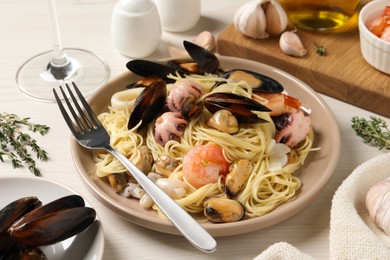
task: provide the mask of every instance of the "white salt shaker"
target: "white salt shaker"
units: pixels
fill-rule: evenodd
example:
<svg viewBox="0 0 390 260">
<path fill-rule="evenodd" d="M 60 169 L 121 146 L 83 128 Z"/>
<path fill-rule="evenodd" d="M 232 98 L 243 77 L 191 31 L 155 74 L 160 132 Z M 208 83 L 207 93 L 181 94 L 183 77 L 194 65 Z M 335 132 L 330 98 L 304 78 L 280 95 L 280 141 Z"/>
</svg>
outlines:
<svg viewBox="0 0 390 260">
<path fill-rule="evenodd" d="M 201 15 L 201 0 L 154 0 L 158 10 L 160 16 L 162 27 L 164 31 L 175 32 L 182 32 L 187 31 L 193 28 L 197 23 Z"/>
<path fill-rule="evenodd" d="M 120 53 L 131 58 L 143 58 L 153 53 L 157 48 L 161 40 L 162 34 L 161 24 L 158 12 L 156 6 L 152 0 L 120 0 L 115 5 L 113 9 L 111 28 L 111 34 L 113 43 Z"/>
</svg>

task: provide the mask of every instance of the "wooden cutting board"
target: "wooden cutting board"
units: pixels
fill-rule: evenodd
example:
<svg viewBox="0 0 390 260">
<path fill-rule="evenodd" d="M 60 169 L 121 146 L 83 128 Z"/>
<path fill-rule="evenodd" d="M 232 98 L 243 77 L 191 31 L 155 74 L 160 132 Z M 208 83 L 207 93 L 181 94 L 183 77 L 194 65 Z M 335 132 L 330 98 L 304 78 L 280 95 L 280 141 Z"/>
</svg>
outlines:
<svg viewBox="0 0 390 260">
<path fill-rule="evenodd" d="M 359 33 L 356 27 L 348 31 L 333 34 L 327 33 L 310 32 L 299 30 L 297 33 L 308 51 L 307 55 L 301 58 L 291 57 L 281 52 L 278 41 L 280 37 L 258 40 L 247 37 L 240 33 L 232 24 L 218 36 L 217 52 L 222 55 L 239 57 L 253 60 L 273 66 L 289 73 L 306 83 L 316 91 L 379 114 L 390 117 L 390 76 L 379 71 L 370 66 L 363 58 L 360 50 Z M 321 56 L 316 53 L 316 43 L 325 47 L 326 51 L 326 56 Z"/>
</svg>

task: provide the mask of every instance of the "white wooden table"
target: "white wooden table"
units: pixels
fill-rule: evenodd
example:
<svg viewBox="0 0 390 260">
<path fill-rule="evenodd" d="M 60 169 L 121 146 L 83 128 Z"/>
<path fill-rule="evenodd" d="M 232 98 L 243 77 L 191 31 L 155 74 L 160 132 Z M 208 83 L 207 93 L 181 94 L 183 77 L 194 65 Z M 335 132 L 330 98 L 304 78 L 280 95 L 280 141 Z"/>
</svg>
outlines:
<svg viewBox="0 0 390 260">
<path fill-rule="evenodd" d="M 373 113 L 322 95 L 331 108 L 337 119 L 342 137 L 340 160 L 329 183 L 319 197 L 309 206 L 291 219 L 269 228 L 243 235 L 217 238 L 218 250 L 212 254 L 204 254 L 195 249 L 182 237 L 155 232 L 135 225 L 119 217 L 99 202 L 87 189 L 82 182 L 72 161 L 69 144 L 70 133 L 60 113 L 56 104 L 44 103 L 34 101 L 23 95 L 18 89 L 15 82 L 15 75 L 18 68 L 25 60 L 38 53 L 51 49 L 51 29 L 49 23 L 47 0 L 0 0 L 0 112 L 14 113 L 24 117 L 30 117 L 34 123 L 48 124 L 51 128 L 50 133 L 44 137 L 36 136 L 40 145 L 48 152 L 50 159 L 46 162 L 39 162 L 38 166 L 45 178 L 62 183 L 81 193 L 95 208 L 102 221 L 106 238 L 104 259 L 251 259 L 276 242 L 285 241 L 317 259 L 329 259 L 329 230 L 331 201 L 334 193 L 343 180 L 360 164 L 377 155 L 388 152 L 364 144 L 351 128 L 351 118 L 356 115 L 366 118 Z M 58 0 L 57 4 L 64 47 L 74 47 L 87 49 L 100 55 L 109 65 L 112 78 L 126 70 L 125 64 L 130 59 L 118 53 L 112 44 L 110 36 L 110 25 L 112 8 L 116 1 L 110 0 Z M 178 34 L 164 33 L 162 43 L 157 51 L 150 57 L 155 59 L 167 57 L 167 42 L 179 45 L 184 39 L 192 40 L 195 35 L 204 30 L 208 30 L 218 34 L 231 23 L 234 12 L 245 0 L 202 0 L 202 19 L 192 31 Z M 0 163 L 0 176 L 32 175 L 26 168 L 13 169 L 9 163 Z"/>
</svg>

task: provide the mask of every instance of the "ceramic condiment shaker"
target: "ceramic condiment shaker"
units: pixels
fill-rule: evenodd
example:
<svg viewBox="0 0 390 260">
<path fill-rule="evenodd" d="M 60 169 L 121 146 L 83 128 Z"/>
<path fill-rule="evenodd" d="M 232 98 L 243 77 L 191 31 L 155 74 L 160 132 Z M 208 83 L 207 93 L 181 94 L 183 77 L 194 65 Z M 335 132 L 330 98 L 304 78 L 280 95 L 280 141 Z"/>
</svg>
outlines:
<svg viewBox="0 0 390 260">
<path fill-rule="evenodd" d="M 176 32 L 182 32 L 187 31 L 193 28 L 197 23 L 201 15 L 201 0 L 154 0 L 158 10 L 160 17 L 163 31 Z"/>
<path fill-rule="evenodd" d="M 161 40 L 162 34 L 161 24 L 158 12 L 156 6 L 152 0 L 119 0 L 115 5 L 113 10 L 111 28 L 111 35 L 114 46 L 124 55 L 133 58 L 143 58 L 153 53 L 157 48 Z"/>
</svg>

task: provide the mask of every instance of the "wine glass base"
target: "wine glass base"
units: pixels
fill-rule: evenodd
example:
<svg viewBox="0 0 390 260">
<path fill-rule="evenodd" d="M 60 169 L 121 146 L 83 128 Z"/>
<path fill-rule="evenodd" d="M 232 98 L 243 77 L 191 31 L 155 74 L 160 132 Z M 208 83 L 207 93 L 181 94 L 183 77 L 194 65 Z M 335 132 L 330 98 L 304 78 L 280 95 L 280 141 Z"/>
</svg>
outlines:
<svg viewBox="0 0 390 260">
<path fill-rule="evenodd" d="M 55 98 L 53 93 L 53 89 L 59 90 L 59 86 L 72 82 L 76 83 L 84 97 L 88 96 L 105 83 L 109 77 L 109 70 L 107 65 L 102 58 L 87 50 L 72 48 L 66 48 L 62 50 L 70 58 L 70 63 L 64 68 L 60 69 L 50 64 L 53 56 L 52 51 L 43 52 L 27 60 L 18 70 L 16 76 L 16 82 L 19 89 L 25 94 L 31 98 L 43 102 L 55 102 Z"/>
</svg>

